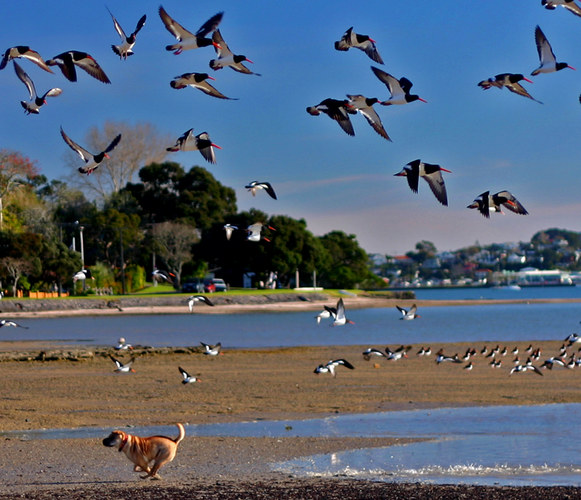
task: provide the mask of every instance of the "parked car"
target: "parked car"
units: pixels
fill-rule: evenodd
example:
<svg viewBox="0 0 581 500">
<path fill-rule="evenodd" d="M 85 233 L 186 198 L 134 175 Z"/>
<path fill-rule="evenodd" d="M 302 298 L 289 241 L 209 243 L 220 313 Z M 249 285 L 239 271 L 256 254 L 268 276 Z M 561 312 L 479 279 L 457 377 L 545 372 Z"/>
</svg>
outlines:
<svg viewBox="0 0 581 500">
<path fill-rule="evenodd" d="M 204 280 L 204 287 L 206 292 L 223 292 L 227 291 L 227 287 L 223 279 L 213 278 L 215 279 L 210 279 Z"/>
<path fill-rule="evenodd" d="M 196 279 L 191 279 L 187 280 L 182 283 L 181 291 L 184 293 L 201 293 L 205 291 L 205 284 L 204 280 L 195 278 Z"/>
</svg>

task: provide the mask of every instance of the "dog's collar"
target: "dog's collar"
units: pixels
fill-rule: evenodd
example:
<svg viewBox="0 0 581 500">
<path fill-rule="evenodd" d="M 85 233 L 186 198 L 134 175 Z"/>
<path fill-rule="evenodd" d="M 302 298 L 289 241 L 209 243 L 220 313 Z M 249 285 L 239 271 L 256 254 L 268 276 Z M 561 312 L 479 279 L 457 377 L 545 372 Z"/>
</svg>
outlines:
<svg viewBox="0 0 581 500">
<path fill-rule="evenodd" d="M 122 441 L 118 451 L 121 452 L 127 443 L 129 435 L 127 434 L 125 434 Z"/>
</svg>

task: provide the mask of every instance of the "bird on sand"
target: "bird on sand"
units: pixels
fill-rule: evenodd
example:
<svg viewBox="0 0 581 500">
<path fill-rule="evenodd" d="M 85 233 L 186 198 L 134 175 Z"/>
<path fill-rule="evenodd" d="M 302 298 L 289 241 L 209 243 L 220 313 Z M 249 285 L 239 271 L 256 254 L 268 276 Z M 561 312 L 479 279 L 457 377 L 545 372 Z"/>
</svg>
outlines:
<svg viewBox="0 0 581 500">
<path fill-rule="evenodd" d="M 118 343 L 114 348 L 114 349 L 119 351 L 124 350 L 133 350 L 133 346 L 131 344 L 127 343 L 125 338 L 124 337 L 120 337 L 118 341 Z"/>
<path fill-rule="evenodd" d="M 146 15 L 144 15 L 139 19 L 133 32 L 128 37 L 125 33 L 121 26 L 108 8 L 107 8 L 112 18 L 116 32 L 117 32 L 121 40 L 121 45 L 111 45 L 113 52 L 118 55 L 122 60 L 134 54 L 133 50 L 132 50 L 136 42 L 137 33 L 144 27 L 146 20 Z"/>
<path fill-rule="evenodd" d="M 115 363 L 116 367 L 115 372 L 120 373 L 126 373 L 135 372 L 135 371 L 132 367 L 133 362 L 134 364 L 135 358 L 132 357 L 127 363 L 123 363 L 119 360 L 111 355 L 109 355 L 110 359 Z"/>
<path fill-rule="evenodd" d="M 317 116 L 323 113 L 337 122 L 344 132 L 351 136 L 355 135 L 354 129 L 348 114 L 356 114 L 357 111 L 352 104 L 350 104 L 348 100 L 339 100 L 328 98 L 321 101 L 318 105 L 307 107 L 306 111 L 313 116 Z"/>
<path fill-rule="evenodd" d="M 386 106 L 391 105 L 400 105 L 409 103 L 418 100 L 426 103 L 427 101 L 415 94 L 409 94 L 413 85 L 411 81 L 405 77 L 398 79 L 386 72 L 378 68 L 372 66 L 371 69 L 380 81 L 386 85 L 391 95 L 388 100 L 382 100 L 381 104 Z"/>
<path fill-rule="evenodd" d="M 369 58 L 380 64 L 384 64 L 384 63 L 377 49 L 375 40 L 374 40 L 367 35 L 358 34 L 353 31 L 353 27 L 351 27 L 343 34 L 342 38 L 334 43 L 335 49 L 339 51 L 347 51 L 351 48 L 356 48 L 365 52 Z"/>
<path fill-rule="evenodd" d="M 240 54 L 234 54 L 229 48 L 227 44 L 224 40 L 219 30 L 215 30 L 212 37 L 213 44 L 218 58 L 210 60 L 209 65 L 213 70 L 219 70 L 226 67 L 229 67 L 235 71 L 246 74 L 252 74 L 258 76 L 262 76 L 258 73 L 253 72 L 242 63 L 245 62 L 254 63 L 244 55 Z"/>
<path fill-rule="evenodd" d="M 566 62 L 557 62 L 557 61 L 551 46 L 540 27 L 537 25 L 535 29 L 535 40 L 540 61 L 540 66 L 531 73 L 531 75 L 535 76 L 541 73 L 549 73 L 559 71 L 566 68 L 575 69 L 567 64 Z"/>
<path fill-rule="evenodd" d="M 81 51 L 80 51 L 72 50 L 59 54 L 46 62 L 48 66 L 58 66 L 63 74 L 70 82 L 77 82 L 77 77 L 76 66 L 82 69 L 94 78 L 104 83 L 110 84 L 111 83 L 108 77 L 97 61 L 89 54 Z"/>
<path fill-rule="evenodd" d="M 121 139 L 121 134 L 117 135 L 103 151 L 97 154 L 92 154 L 73 141 L 64 131 L 61 126 L 60 132 L 62 137 L 68 146 L 80 156 L 85 163 L 85 166 L 78 168 L 78 172 L 89 175 L 96 169 L 97 169 L 105 158 L 109 158 L 108 154 L 116 147 Z"/>
<path fill-rule="evenodd" d="M 419 158 L 404 166 L 403 170 L 393 175 L 406 177 L 409 187 L 414 193 L 418 193 L 419 181 L 420 176 L 426 181 L 438 201 L 444 206 L 448 206 L 447 194 L 445 185 L 441 171 L 451 173 L 450 171 L 440 166 L 440 165 L 424 163 Z"/>
<path fill-rule="evenodd" d="M 381 102 L 376 98 L 368 98 L 362 95 L 353 95 L 347 94 L 350 103 L 367 121 L 372 128 L 381 136 L 387 140 L 392 141 L 385 130 L 380 118 L 374 109 L 373 104 Z"/>
<path fill-rule="evenodd" d="M 491 195 L 489 191 L 487 191 L 479 195 L 467 208 L 476 209 L 486 218 L 490 218 L 490 212 L 496 212 L 501 214 L 505 214 L 501 211 L 502 206 L 515 213 L 521 215 L 527 215 L 528 213 L 522 204 L 509 192 L 505 190 Z"/>
<path fill-rule="evenodd" d="M 18 77 L 25 85 L 29 91 L 30 101 L 20 101 L 21 104 L 27 114 L 39 114 L 41 108 L 46 102 L 46 97 L 54 97 L 58 96 L 62 93 L 62 89 L 58 88 L 51 88 L 41 96 L 38 96 L 33 82 L 29 76 L 19 64 L 15 61 L 13 61 L 15 71 Z"/>
<path fill-rule="evenodd" d="M 214 306 L 214 304 L 210 299 L 205 296 L 201 295 L 194 295 L 192 296 L 191 296 L 186 299 L 189 309 L 190 312 L 193 312 L 195 304 L 198 302 L 204 303 L 209 306 Z"/>
<path fill-rule="evenodd" d="M 532 97 L 519 82 L 523 80 L 533 84 L 532 81 L 520 74 L 504 73 L 496 75 L 496 76 L 480 82 L 477 84 L 484 90 L 494 87 L 501 89 L 505 86 L 509 91 L 528 98 L 542 104 L 542 102 Z"/>
<path fill-rule="evenodd" d="M 221 350 L 222 346 L 220 342 L 214 345 L 207 344 L 203 342 L 200 342 L 204 349 L 203 353 L 204 355 L 215 356 L 221 355 L 223 354 Z"/>
<path fill-rule="evenodd" d="M 216 164 L 216 158 L 214 148 L 222 149 L 222 148 L 212 142 L 207 132 L 203 132 L 197 135 L 193 134 L 193 128 L 191 128 L 178 138 L 174 146 L 166 148 L 166 150 L 171 152 L 184 151 L 200 151 L 205 160 L 212 164 Z"/>
<path fill-rule="evenodd" d="M 9 61 L 18 58 L 23 58 L 31 61 L 47 72 L 52 73 L 53 72 L 38 52 L 34 51 L 28 46 L 15 46 L 7 49 L 4 53 L 1 61 L 0 62 L 0 70 L 4 69 Z"/>
<path fill-rule="evenodd" d="M 187 371 L 180 367 L 178 367 L 179 372 L 181 373 L 183 378 L 182 383 L 182 384 L 186 384 L 198 382 L 201 382 L 201 379 L 195 376 L 190 375 Z"/>
<path fill-rule="evenodd" d="M 264 190 L 270 197 L 276 200 L 277 198 L 276 194 L 271 184 L 268 182 L 262 181 L 264 182 L 253 181 L 248 184 L 244 187 L 254 196 L 256 196 L 256 192 L 260 190 Z"/>
<path fill-rule="evenodd" d="M 209 79 L 214 81 L 215 79 L 206 73 L 197 73 L 193 72 L 191 73 L 185 73 L 176 77 L 170 82 L 170 86 L 175 89 L 182 89 L 188 86 L 198 89 L 210 96 L 222 99 L 231 100 L 238 100 L 235 98 L 231 98 L 226 96 L 220 92 L 206 81 Z"/>
<path fill-rule="evenodd" d="M 551 10 L 555 10 L 559 6 L 563 7 L 570 12 L 576 15 L 581 17 L 581 7 L 573 0 L 542 0 L 541 3 L 546 9 Z"/>
<path fill-rule="evenodd" d="M 314 372 L 315 374 L 326 373 L 330 373 L 334 378 L 336 375 L 336 370 L 335 372 L 336 367 L 340 366 L 344 366 L 349 369 L 354 369 L 354 366 L 345 359 L 338 359 L 334 360 L 331 360 L 325 364 L 321 364 L 315 368 Z"/>
<path fill-rule="evenodd" d="M 397 309 L 401 314 L 400 320 L 412 320 L 421 317 L 421 316 L 417 314 L 417 306 L 418 305 L 414 304 L 410 307 L 409 311 L 404 308 L 397 305 L 396 306 Z"/>
<path fill-rule="evenodd" d="M 29 327 L 21 325 L 11 320 L 2 319 L 1 321 L 0 319 L 0 328 L 5 327 L 17 327 L 21 328 L 28 329 Z"/>
<path fill-rule="evenodd" d="M 166 46 L 166 51 L 173 51 L 177 56 L 186 50 L 190 50 L 209 46 L 215 44 L 212 40 L 206 37 L 210 33 L 214 31 L 222 20 L 223 12 L 219 12 L 206 21 L 194 34 L 187 30 L 172 18 L 168 14 L 161 5 L 158 11 L 161 19 L 167 30 L 177 39 L 178 43 Z"/>
</svg>

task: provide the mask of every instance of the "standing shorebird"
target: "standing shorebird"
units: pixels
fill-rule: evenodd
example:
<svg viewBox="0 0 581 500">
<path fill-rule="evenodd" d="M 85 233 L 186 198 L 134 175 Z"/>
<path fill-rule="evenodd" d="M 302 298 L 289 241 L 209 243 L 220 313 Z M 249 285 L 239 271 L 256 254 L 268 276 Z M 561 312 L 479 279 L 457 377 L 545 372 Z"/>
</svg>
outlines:
<svg viewBox="0 0 581 500">
<path fill-rule="evenodd" d="M 535 76 L 541 73 L 549 73 L 558 71 L 566 68 L 575 69 L 567 64 L 566 62 L 557 62 L 555 55 L 550 44 L 540 27 L 537 25 L 535 29 L 535 40 L 540 61 L 540 66 L 531 73 L 531 75 Z"/>
<path fill-rule="evenodd" d="M 438 165 L 425 163 L 418 159 L 408 163 L 400 172 L 393 175 L 406 177 L 409 187 L 414 193 L 418 193 L 419 181 L 420 176 L 427 182 L 436 198 L 442 205 L 447 206 L 448 204 L 446 189 L 441 171 L 450 173 L 452 172 Z"/>
<path fill-rule="evenodd" d="M 347 51 L 351 48 L 356 48 L 365 52 L 370 59 L 380 64 L 384 64 L 384 63 L 377 49 L 375 40 L 367 35 L 358 34 L 353 31 L 353 27 L 351 27 L 343 34 L 342 38 L 334 43 L 335 49 L 339 51 Z"/>
</svg>

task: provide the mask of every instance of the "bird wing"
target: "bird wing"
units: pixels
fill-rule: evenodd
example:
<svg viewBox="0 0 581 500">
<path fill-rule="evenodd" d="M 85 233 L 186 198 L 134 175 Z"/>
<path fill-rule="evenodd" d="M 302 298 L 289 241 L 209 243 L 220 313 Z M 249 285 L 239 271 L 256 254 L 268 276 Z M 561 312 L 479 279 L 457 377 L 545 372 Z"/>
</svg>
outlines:
<svg viewBox="0 0 581 500">
<path fill-rule="evenodd" d="M 344 359 L 333 360 L 333 364 L 339 365 L 340 364 L 344 366 L 349 369 L 354 369 L 354 366 L 346 360 Z"/>
<path fill-rule="evenodd" d="M 25 84 L 28 89 L 31 99 L 35 99 L 37 95 L 36 92 L 35 87 L 33 82 L 29 76 L 19 64 L 15 61 L 13 61 L 14 68 L 17 75 L 20 80 Z"/>
<path fill-rule="evenodd" d="M 366 119 L 369 124 L 379 135 L 383 137 L 387 140 L 391 141 L 391 139 L 385 130 L 379 116 L 376 112 L 372 107 L 366 107 L 366 108 L 358 110 Z"/>
<path fill-rule="evenodd" d="M 402 307 L 397 305 L 395 306 L 397 309 L 404 317 L 406 315 L 408 311 Z"/>
<path fill-rule="evenodd" d="M 375 43 L 370 40 L 368 42 L 363 49 L 369 58 L 370 58 L 374 61 L 380 64 L 384 64 L 384 63 L 379 53 L 375 44 Z"/>
<path fill-rule="evenodd" d="M 539 26 L 537 25 L 535 29 L 535 39 L 538 53 L 541 63 L 545 63 L 551 61 L 556 61 L 556 58 L 552 50 L 551 46 L 543 32 Z"/>
<path fill-rule="evenodd" d="M 89 54 L 75 51 L 73 51 L 73 63 L 77 65 L 91 76 L 104 83 L 111 83 L 109 79 L 101 67 L 95 59 Z"/>
<path fill-rule="evenodd" d="M 489 199 L 490 195 L 489 191 L 483 192 L 485 193 L 480 194 L 476 201 L 480 198 L 482 202 L 478 204 L 478 209 L 483 216 L 487 218 L 491 217 L 490 216 L 490 203 Z"/>
<path fill-rule="evenodd" d="M 126 36 L 124 31 L 112 13 L 107 6 L 107 9 L 109 12 L 112 18 L 114 25 L 115 29 L 122 41 L 125 41 L 127 37 Z"/>
<path fill-rule="evenodd" d="M 220 58 L 224 58 L 233 55 L 227 44 L 224 40 L 220 32 L 217 28 L 212 35 L 212 41 L 219 47 L 215 46 L 214 47 L 219 59 Z"/>
<path fill-rule="evenodd" d="M 77 82 L 77 75 L 73 60 L 72 53 L 66 52 L 56 56 L 52 59 L 46 62 L 49 66 L 58 65 L 65 78 L 72 82 Z"/>
<path fill-rule="evenodd" d="M 109 153 L 110 152 L 117 146 L 121 139 L 121 134 L 120 134 L 116 136 L 109 145 L 104 151 L 105 153 Z"/>
<path fill-rule="evenodd" d="M 336 311 L 336 320 L 344 320 L 345 318 L 345 309 L 344 304 L 342 298 L 340 298 L 337 304 Z"/>
<path fill-rule="evenodd" d="M 190 378 L 190 375 L 182 368 L 178 366 L 178 369 L 179 371 L 182 375 L 185 381 L 186 380 Z"/>
<path fill-rule="evenodd" d="M 54 97 L 58 96 L 63 93 L 62 89 L 58 88 L 51 88 L 44 94 L 42 98 L 44 99 L 47 97 Z"/>
<path fill-rule="evenodd" d="M 413 304 L 409 311 L 409 314 L 412 316 L 416 314 L 417 312 L 417 305 L 415 304 Z"/>
<path fill-rule="evenodd" d="M 516 82 L 514 83 L 508 83 L 505 85 L 508 90 L 519 95 L 529 98 L 533 100 L 542 104 L 540 101 L 538 101 L 529 94 L 520 83 Z"/>
<path fill-rule="evenodd" d="M 272 198 L 276 200 L 277 198 L 276 194 L 271 184 L 267 182 L 263 182 L 261 183 L 260 183 L 263 188 Z"/>
<path fill-rule="evenodd" d="M 115 364 L 118 369 L 122 367 L 123 366 L 121 362 L 113 356 L 109 355 L 110 358 Z"/>
<path fill-rule="evenodd" d="M 427 182 L 438 201 L 445 206 L 448 206 L 447 194 L 442 174 L 439 165 L 435 165 L 424 163 L 424 168 L 425 174 L 421 177 Z"/>
<path fill-rule="evenodd" d="M 138 33 L 143 27 L 145 24 L 147 15 L 146 17 L 145 13 L 139 20 L 133 33 L 132 32 L 132 36 L 136 36 Z"/>
<path fill-rule="evenodd" d="M 407 174 L 406 176 L 408 184 L 410 188 L 414 193 L 418 193 L 419 183 L 419 173 L 421 161 L 422 160 L 418 159 L 407 164 L 410 168 L 405 169 Z"/>
<path fill-rule="evenodd" d="M 204 159 L 210 163 L 215 164 L 216 162 L 216 158 L 214 149 L 209 136 L 207 132 L 202 132 L 195 137 L 202 143 L 202 146 L 198 148 Z"/>
<path fill-rule="evenodd" d="M 76 143 L 71 139 L 67 135 L 61 127 L 60 131 L 62 136 L 64 140 L 70 148 L 74 151 L 87 163 L 93 159 L 93 154 L 89 152 Z"/>
<path fill-rule="evenodd" d="M 204 302 L 209 306 L 214 306 L 214 304 L 208 297 L 204 296 L 200 296 L 197 298 L 203 302 Z"/>
<path fill-rule="evenodd" d="M 176 151 L 183 150 L 183 149 L 185 145 L 192 135 L 194 130 L 193 127 L 182 134 L 176 141 L 175 145 L 166 149 L 169 151 L 176 152 Z"/>
<path fill-rule="evenodd" d="M 224 12 L 219 12 L 206 21 L 196 32 L 196 36 L 205 37 L 207 34 L 216 30 L 222 19 Z"/>
<path fill-rule="evenodd" d="M 194 34 L 187 30 L 173 19 L 168 14 L 162 6 L 160 6 L 158 11 L 161 19 L 165 26 L 168 31 L 179 41 L 181 41 L 185 38 L 194 38 Z"/>
<path fill-rule="evenodd" d="M 399 94 L 403 94 L 403 90 L 400 84 L 400 80 L 397 79 L 390 74 L 378 68 L 371 66 L 371 68 L 374 73 L 379 80 L 386 85 L 391 95 L 394 96 Z"/>
</svg>

